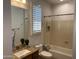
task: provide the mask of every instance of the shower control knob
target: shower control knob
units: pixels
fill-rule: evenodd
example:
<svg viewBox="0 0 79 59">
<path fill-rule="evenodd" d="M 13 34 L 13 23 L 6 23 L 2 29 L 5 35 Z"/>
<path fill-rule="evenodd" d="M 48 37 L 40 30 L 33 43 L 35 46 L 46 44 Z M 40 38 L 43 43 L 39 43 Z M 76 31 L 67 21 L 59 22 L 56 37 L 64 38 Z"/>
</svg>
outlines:
<svg viewBox="0 0 79 59">
<path fill-rule="evenodd" d="M 70 42 L 66 41 L 63 43 L 67 44 Z"/>
</svg>

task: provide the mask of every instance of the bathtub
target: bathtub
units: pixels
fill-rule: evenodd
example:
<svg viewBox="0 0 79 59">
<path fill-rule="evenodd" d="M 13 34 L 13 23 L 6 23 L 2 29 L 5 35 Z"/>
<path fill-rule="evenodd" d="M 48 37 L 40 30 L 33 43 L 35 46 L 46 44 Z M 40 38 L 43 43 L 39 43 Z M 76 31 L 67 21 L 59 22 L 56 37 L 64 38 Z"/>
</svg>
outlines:
<svg viewBox="0 0 79 59">
<path fill-rule="evenodd" d="M 72 59 L 72 49 L 65 48 L 58 46 L 54 46 L 50 49 L 50 53 L 51 51 L 53 55 L 53 59 Z"/>
</svg>

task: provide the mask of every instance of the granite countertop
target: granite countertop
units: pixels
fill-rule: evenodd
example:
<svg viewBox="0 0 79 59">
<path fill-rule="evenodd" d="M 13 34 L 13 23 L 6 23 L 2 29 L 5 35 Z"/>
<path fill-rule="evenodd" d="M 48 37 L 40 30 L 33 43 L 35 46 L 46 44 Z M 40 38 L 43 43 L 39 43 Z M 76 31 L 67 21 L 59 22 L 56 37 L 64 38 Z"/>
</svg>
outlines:
<svg viewBox="0 0 79 59">
<path fill-rule="evenodd" d="M 21 48 L 17 50 L 14 50 L 13 53 L 13 59 L 21 59 L 28 56 L 29 55 L 30 55 L 39 50 L 39 49 L 32 46 L 31 47 L 27 47 L 29 48 L 25 47 Z M 24 55 L 19 58 L 16 56 L 14 54 L 20 51 L 25 50 L 25 49 L 30 51 L 32 51 Z"/>
</svg>

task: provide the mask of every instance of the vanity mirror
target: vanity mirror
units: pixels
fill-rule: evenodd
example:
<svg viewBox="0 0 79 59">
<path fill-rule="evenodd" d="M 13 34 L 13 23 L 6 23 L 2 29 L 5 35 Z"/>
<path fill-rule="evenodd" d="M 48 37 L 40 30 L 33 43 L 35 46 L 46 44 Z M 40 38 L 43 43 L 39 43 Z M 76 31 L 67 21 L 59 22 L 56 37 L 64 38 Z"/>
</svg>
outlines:
<svg viewBox="0 0 79 59">
<path fill-rule="evenodd" d="M 12 40 L 13 38 L 12 43 L 13 50 L 17 45 L 20 45 L 21 44 L 20 39 L 23 38 L 25 39 L 28 38 L 28 25 L 29 21 L 28 23 L 29 17 L 28 19 L 29 12 L 28 8 L 29 9 L 27 5 L 29 5 L 27 3 L 29 2 L 26 0 L 11 0 L 11 24 L 13 35 Z"/>
</svg>

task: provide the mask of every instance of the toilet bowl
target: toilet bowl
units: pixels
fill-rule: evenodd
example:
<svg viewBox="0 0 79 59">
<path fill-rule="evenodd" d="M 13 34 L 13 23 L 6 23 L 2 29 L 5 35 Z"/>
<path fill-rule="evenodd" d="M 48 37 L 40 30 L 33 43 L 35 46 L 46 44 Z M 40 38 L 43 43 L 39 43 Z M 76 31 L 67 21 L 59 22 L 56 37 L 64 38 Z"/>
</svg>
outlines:
<svg viewBox="0 0 79 59">
<path fill-rule="evenodd" d="M 52 53 L 51 53 L 47 51 L 41 51 L 39 54 L 41 59 L 52 59 Z"/>
<path fill-rule="evenodd" d="M 40 59 L 52 59 L 52 55 L 53 57 L 52 53 L 51 53 L 48 51 L 46 51 L 42 49 L 43 45 L 41 44 L 35 46 L 38 48 L 39 48 L 39 53 Z"/>
<path fill-rule="evenodd" d="M 52 57 L 52 54 L 50 52 L 46 51 L 42 51 L 38 54 L 46 57 Z"/>
</svg>

